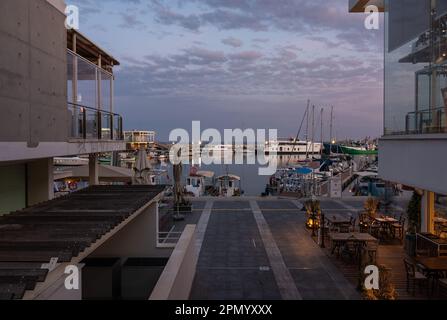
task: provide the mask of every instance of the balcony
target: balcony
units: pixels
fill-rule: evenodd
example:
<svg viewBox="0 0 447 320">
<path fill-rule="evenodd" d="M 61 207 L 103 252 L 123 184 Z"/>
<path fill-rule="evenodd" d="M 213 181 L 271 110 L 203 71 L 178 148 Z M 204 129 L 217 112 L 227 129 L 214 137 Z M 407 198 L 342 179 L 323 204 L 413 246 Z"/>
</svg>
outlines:
<svg viewBox="0 0 447 320">
<path fill-rule="evenodd" d="M 69 129 L 68 136 L 70 140 L 104 140 L 123 141 L 124 139 L 122 127 L 123 122 L 121 116 L 111 112 L 71 103 L 68 103 L 69 121 Z"/>
<path fill-rule="evenodd" d="M 430 134 L 447 133 L 447 119 L 446 108 L 442 107 L 443 108 L 430 109 L 412 112 L 406 115 L 406 127 L 405 134 Z"/>
</svg>

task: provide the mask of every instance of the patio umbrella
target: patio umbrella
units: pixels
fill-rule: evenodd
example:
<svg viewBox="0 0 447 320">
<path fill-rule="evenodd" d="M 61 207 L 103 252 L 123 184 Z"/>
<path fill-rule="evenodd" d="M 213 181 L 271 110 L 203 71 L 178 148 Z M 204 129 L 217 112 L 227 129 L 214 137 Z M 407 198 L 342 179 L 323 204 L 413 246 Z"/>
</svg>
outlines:
<svg viewBox="0 0 447 320">
<path fill-rule="evenodd" d="M 151 170 L 151 166 L 147 157 L 147 155 L 146 150 L 142 147 L 141 147 L 138 152 L 134 168 L 134 179 L 133 184 L 140 185 L 146 185 L 150 184 L 149 174 Z"/>
<path fill-rule="evenodd" d="M 183 191 L 182 179 L 183 169 L 182 164 L 180 161 L 178 164 L 174 164 L 173 167 L 174 187 L 174 200 L 176 205 L 179 205 L 185 202 Z M 179 150 L 178 153 L 178 157 L 182 156 L 181 155 L 181 150 Z"/>
</svg>

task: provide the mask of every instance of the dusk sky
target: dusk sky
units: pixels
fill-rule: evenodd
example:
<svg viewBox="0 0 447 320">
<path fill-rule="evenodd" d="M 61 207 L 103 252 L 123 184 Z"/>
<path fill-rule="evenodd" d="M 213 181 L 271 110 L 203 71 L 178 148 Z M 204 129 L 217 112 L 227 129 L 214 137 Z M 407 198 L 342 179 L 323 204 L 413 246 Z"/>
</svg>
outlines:
<svg viewBox="0 0 447 320">
<path fill-rule="evenodd" d="M 335 115 L 334 129 L 338 139 L 382 135 L 383 91 L 383 22 L 378 30 L 364 29 L 365 14 L 348 14 L 348 0 L 126 0 L 66 0 L 67 4 L 77 5 L 80 9 L 80 30 L 121 62 L 121 66 L 116 68 L 115 99 L 116 111 L 124 115 L 125 129 L 157 130 L 159 140 L 166 141 L 172 128 L 190 129 L 192 120 L 200 120 L 203 128 L 277 128 L 281 137 L 295 136 L 309 98 L 319 108 L 326 107 L 325 131 L 328 138 L 330 105 L 334 105 Z"/>
</svg>

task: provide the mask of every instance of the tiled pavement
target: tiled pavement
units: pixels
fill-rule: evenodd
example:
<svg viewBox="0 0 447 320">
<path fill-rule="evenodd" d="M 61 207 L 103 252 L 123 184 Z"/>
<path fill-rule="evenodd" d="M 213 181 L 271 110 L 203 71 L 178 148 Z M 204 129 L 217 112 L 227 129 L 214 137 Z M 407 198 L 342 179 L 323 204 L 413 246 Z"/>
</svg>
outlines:
<svg viewBox="0 0 447 320">
<path fill-rule="evenodd" d="M 255 200 L 256 204 L 251 206 L 249 200 L 208 200 L 212 206 L 207 225 L 201 227 L 205 232 L 200 252 L 196 275 L 191 294 L 191 299 L 241 300 L 246 299 L 280 299 L 293 297 L 307 299 L 360 299 L 353 285 L 347 281 L 326 255 L 318 247 L 304 228 L 305 216 L 294 202 L 287 200 Z M 342 205 L 325 199 L 322 204 L 323 208 L 343 209 Z M 285 287 L 281 279 L 290 279 L 295 283 Z M 349 203 L 355 207 L 362 208 L 358 203 Z M 293 295 L 294 290 L 298 290 L 298 295 Z"/>
</svg>

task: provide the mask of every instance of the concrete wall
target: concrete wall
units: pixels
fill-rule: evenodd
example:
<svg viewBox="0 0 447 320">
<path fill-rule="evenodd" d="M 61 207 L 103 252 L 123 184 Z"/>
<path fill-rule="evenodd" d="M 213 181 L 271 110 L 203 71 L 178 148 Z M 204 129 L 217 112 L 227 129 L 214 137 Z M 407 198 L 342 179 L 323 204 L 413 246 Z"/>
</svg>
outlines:
<svg viewBox="0 0 447 320">
<path fill-rule="evenodd" d="M 53 158 L 47 158 L 29 162 L 27 165 L 27 195 L 28 201 L 27 205 L 31 206 L 54 198 L 54 190 L 53 181 L 54 183 L 53 174 Z"/>
<path fill-rule="evenodd" d="M 379 147 L 379 175 L 386 180 L 400 183 L 410 186 L 446 195 L 447 193 L 447 171 L 445 167 L 447 156 L 447 135 L 443 134 L 435 135 L 422 135 L 395 137 L 385 137 L 380 140 Z"/>
<path fill-rule="evenodd" d="M 156 232 L 158 203 L 153 203 L 143 212 L 110 239 L 92 253 L 88 258 L 102 258 L 106 257 L 129 258 L 151 258 L 160 257 L 165 258 L 171 255 L 172 249 L 166 248 L 157 248 L 157 241 Z"/>
<path fill-rule="evenodd" d="M 196 235 L 196 225 L 187 225 L 168 262 L 150 297 L 150 300 L 188 300 L 196 272 L 196 268 L 198 259 L 198 254 L 195 243 Z"/>
<path fill-rule="evenodd" d="M 4 214 L 24 208 L 26 205 L 26 164 L 18 164 L 16 165 L 0 166 L 0 215 Z"/>
<path fill-rule="evenodd" d="M 0 141 L 27 142 L 28 147 L 36 147 L 40 141 L 67 141 L 67 102 L 66 81 L 67 74 L 66 57 L 66 30 L 64 26 L 65 15 L 45 0 L 1 0 L 0 5 L 0 121 Z"/>
</svg>

